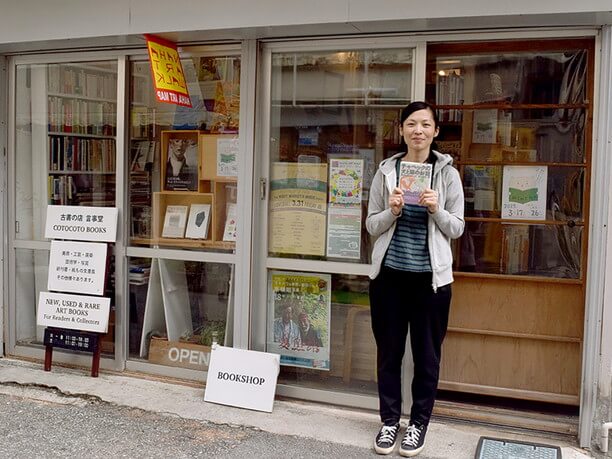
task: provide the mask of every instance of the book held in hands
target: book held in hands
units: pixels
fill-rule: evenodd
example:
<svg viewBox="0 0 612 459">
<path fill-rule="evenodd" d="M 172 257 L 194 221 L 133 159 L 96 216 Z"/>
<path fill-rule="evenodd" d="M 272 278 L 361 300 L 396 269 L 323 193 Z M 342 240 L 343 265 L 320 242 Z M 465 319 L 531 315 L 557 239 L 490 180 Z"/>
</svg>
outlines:
<svg viewBox="0 0 612 459">
<path fill-rule="evenodd" d="M 401 161 L 400 166 L 399 188 L 402 190 L 403 194 L 404 204 L 418 205 L 420 194 L 426 189 L 431 188 L 432 168 L 432 164 L 428 163 L 418 163 L 405 161 Z"/>
<path fill-rule="evenodd" d="M 187 217 L 188 206 L 180 205 L 168 205 L 166 209 L 162 233 L 162 237 L 169 238 L 183 238 L 184 236 Z"/>
<path fill-rule="evenodd" d="M 195 239 L 206 239 L 208 235 L 208 231 L 209 227 L 211 206 L 210 204 L 191 204 L 189 214 L 185 235 L 186 238 Z"/>
</svg>

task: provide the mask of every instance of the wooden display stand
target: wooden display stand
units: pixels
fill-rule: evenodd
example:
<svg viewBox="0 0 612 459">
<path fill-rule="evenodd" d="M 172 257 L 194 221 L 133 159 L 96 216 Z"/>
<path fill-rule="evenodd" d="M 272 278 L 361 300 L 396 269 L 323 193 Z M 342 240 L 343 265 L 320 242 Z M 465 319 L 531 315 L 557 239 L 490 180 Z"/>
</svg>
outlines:
<svg viewBox="0 0 612 459">
<path fill-rule="evenodd" d="M 235 201 L 235 192 L 238 179 L 234 176 L 223 176 L 217 175 L 218 167 L 218 154 L 217 147 L 219 139 L 232 139 L 237 137 L 233 134 L 229 135 L 204 134 L 197 131 L 174 131 L 162 131 L 161 136 L 162 160 L 161 187 L 162 191 L 153 193 L 152 239 L 149 243 L 169 246 L 232 249 L 236 246 L 234 241 L 223 241 L 227 204 Z M 191 206 L 193 204 L 211 204 L 211 224 L 207 239 L 171 238 L 166 238 L 162 236 L 164 220 L 167 207 L 173 205 Z M 197 189 L 184 191 L 167 189 L 166 173 L 167 155 L 171 139 L 179 139 L 189 141 L 197 141 L 198 151 L 197 155 L 198 165 Z"/>
</svg>

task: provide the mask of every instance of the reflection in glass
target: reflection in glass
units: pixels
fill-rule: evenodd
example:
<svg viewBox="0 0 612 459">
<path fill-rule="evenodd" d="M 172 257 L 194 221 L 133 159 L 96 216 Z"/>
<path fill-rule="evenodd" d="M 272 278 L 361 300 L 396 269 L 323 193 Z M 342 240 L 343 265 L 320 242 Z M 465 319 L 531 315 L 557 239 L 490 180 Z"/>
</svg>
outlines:
<svg viewBox="0 0 612 459">
<path fill-rule="evenodd" d="M 228 346 L 232 344 L 231 324 L 233 320 L 230 293 L 233 267 L 229 265 L 175 260 L 140 258 L 129 258 L 129 354 L 131 358 L 141 358 L 158 364 L 205 370 L 208 364 L 208 356 L 213 339 L 220 344 Z M 183 349 L 183 357 L 171 349 Z"/>
<path fill-rule="evenodd" d="M 130 152 L 129 165 L 130 183 L 128 191 L 131 216 L 130 240 L 133 245 L 174 247 L 220 251 L 233 251 L 235 238 L 231 222 L 235 222 L 240 94 L 240 56 L 204 56 L 195 54 L 190 58 L 181 60 L 193 107 L 189 108 L 156 101 L 148 60 L 130 62 Z M 163 235 L 169 208 L 186 214 L 182 225 L 168 237 Z M 194 223 L 197 213 L 208 212 L 210 217 L 204 220 L 208 226 L 207 231 L 189 231 L 192 214 Z"/>
<path fill-rule="evenodd" d="M 369 263 L 370 239 L 364 227 L 370 185 L 379 162 L 398 151 L 400 141 L 398 121 L 400 110 L 411 101 L 413 49 L 374 50 L 360 51 L 281 53 L 272 56 L 270 158 L 269 254 L 273 256 Z M 334 201 L 340 195 L 342 202 Z"/>
<path fill-rule="evenodd" d="M 581 275 L 580 259 L 583 227 L 571 224 L 561 225 L 526 225 L 469 221 L 466 225 L 465 233 L 455 246 L 458 271 L 497 274 L 526 275 L 578 279 Z"/>
<path fill-rule="evenodd" d="M 376 394 L 376 348 L 373 335 L 371 331 L 368 289 L 369 282 L 367 277 L 360 276 L 332 274 L 330 324 L 329 334 L 330 346 L 330 370 L 324 370 L 282 365 L 278 382 L 282 384 L 298 384 L 302 387 L 330 390 L 339 389 L 361 394 Z M 292 319 L 306 341 L 308 337 L 306 330 L 308 323 L 301 312 L 308 309 L 307 305 L 301 305 L 299 301 L 293 301 L 292 306 Z M 325 344 L 327 336 L 320 339 Z"/>
</svg>

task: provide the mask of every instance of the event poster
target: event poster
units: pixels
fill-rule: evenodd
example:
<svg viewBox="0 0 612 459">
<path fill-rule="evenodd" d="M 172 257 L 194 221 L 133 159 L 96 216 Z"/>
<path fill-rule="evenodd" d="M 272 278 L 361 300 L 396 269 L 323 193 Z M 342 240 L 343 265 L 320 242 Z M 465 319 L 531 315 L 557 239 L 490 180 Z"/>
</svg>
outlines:
<svg viewBox="0 0 612 459">
<path fill-rule="evenodd" d="M 292 366 L 325 370 L 330 370 L 330 344 L 331 274 L 325 274 L 281 271 L 270 271 L 268 279 L 268 307 L 267 352 L 280 354 L 280 364 Z"/>
<path fill-rule="evenodd" d="M 329 174 L 329 202 L 333 204 L 347 204 L 360 205 L 362 199 L 363 177 L 364 161 L 360 159 L 330 159 Z"/>
<path fill-rule="evenodd" d="M 547 166 L 503 166 L 502 205 L 502 218 L 528 220 L 546 220 L 547 172 Z"/>
<path fill-rule="evenodd" d="M 361 206 L 337 206 L 330 204 L 328 210 L 327 243 L 327 256 L 331 258 L 339 258 L 360 259 L 361 233 Z"/>
<path fill-rule="evenodd" d="M 278 162 L 272 164 L 270 193 L 269 244 L 269 253 L 279 253 L 324 256 L 325 252 L 326 216 L 327 212 L 327 164 L 307 163 L 292 163 Z"/>
</svg>

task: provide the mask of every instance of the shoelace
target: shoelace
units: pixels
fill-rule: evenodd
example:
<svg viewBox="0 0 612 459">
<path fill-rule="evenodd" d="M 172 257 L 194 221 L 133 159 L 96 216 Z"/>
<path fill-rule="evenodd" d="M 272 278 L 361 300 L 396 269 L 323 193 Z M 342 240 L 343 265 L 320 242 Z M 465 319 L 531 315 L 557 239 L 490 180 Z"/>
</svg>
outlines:
<svg viewBox="0 0 612 459">
<path fill-rule="evenodd" d="M 409 425 L 407 429 L 404 437 L 402 440 L 402 445 L 405 446 L 416 447 L 418 443 L 421 433 L 420 429 L 414 425 Z"/>
<path fill-rule="evenodd" d="M 380 435 L 378 439 L 379 443 L 383 443 L 387 442 L 392 443 L 395 437 L 397 428 L 396 426 L 386 426 L 386 425 L 382 427 Z"/>
</svg>

